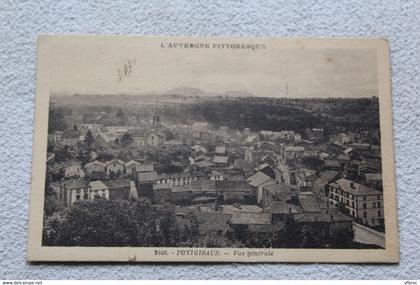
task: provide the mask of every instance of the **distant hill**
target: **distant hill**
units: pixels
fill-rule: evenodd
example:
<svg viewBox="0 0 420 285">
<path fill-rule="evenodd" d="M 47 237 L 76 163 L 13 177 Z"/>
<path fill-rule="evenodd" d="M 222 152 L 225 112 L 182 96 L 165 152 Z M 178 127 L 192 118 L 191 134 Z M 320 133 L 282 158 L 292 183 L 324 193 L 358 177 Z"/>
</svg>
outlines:
<svg viewBox="0 0 420 285">
<path fill-rule="evenodd" d="M 180 88 L 176 88 L 163 93 L 162 95 L 172 95 L 187 96 L 196 97 L 194 96 L 203 97 L 209 97 L 218 96 L 222 95 L 217 93 L 211 92 L 207 92 L 202 90 L 198 88 L 186 87 L 178 87 Z"/>
<path fill-rule="evenodd" d="M 222 95 L 232 97 L 255 97 L 255 95 L 251 93 L 242 91 L 235 90 L 231 90 L 229 91 L 223 92 Z"/>
</svg>

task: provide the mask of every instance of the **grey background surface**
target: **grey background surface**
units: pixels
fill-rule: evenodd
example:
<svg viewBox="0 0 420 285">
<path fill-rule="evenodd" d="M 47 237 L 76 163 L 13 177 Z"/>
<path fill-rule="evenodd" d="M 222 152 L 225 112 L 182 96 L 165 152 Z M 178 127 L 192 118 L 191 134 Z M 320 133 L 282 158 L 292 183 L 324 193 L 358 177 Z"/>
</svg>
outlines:
<svg viewBox="0 0 420 285">
<path fill-rule="evenodd" d="M 59 1 L 13 1 L 1 0 L 0 8 L 0 197 L 0 279 L 59 279 L 68 278 L 99 279 L 182 278 L 211 279 L 215 278 L 274 279 L 341 278 L 352 279 L 359 278 L 394 279 L 420 278 L 420 247 L 418 242 L 420 229 L 419 209 L 420 161 L 420 132 L 419 128 L 420 98 L 420 1 L 409 1 L 269 1 L 79 1 L 75 0 Z M 36 38 L 38 33 L 59 34 L 179 35 L 200 36 L 338 37 L 387 37 L 391 43 L 394 126 L 401 252 L 401 264 L 393 265 L 246 264 L 184 264 L 172 265 L 164 264 L 29 264 L 25 261 L 30 183 L 35 84 Z"/>
</svg>

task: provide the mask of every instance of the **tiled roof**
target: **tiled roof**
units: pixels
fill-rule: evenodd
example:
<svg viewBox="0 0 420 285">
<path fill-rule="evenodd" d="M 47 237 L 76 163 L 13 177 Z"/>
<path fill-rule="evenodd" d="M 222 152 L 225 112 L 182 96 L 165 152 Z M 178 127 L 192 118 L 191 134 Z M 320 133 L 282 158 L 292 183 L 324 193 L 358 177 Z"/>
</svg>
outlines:
<svg viewBox="0 0 420 285">
<path fill-rule="evenodd" d="M 134 165 L 134 166 L 138 167 L 137 166 L 143 165 L 141 163 L 134 160 L 131 160 L 125 163 L 126 168 L 127 167 L 130 167 Z"/>
<path fill-rule="evenodd" d="M 290 203 L 284 200 L 282 201 L 275 201 L 270 203 L 268 207 L 270 208 L 270 212 L 273 214 L 294 214 L 303 213 L 303 210 L 301 206 Z"/>
<path fill-rule="evenodd" d="M 65 187 L 68 189 L 82 188 L 86 186 L 86 182 L 84 180 L 80 179 L 71 179 L 63 181 L 54 183 L 57 185 L 61 185 L 61 187 Z"/>
<path fill-rule="evenodd" d="M 141 164 L 143 165 L 136 166 L 136 170 L 138 173 L 145 172 L 153 172 L 154 170 L 154 166 L 151 164 Z"/>
<path fill-rule="evenodd" d="M 271 185 L 267 185 L 263 186 L 263 189 L 267 191 L 274 196 L 280 194 L 291 194 L 292 192 L 292 191 L 291 187 L 285 184 L 269 184 Z"/>
<path fill-rule="evenodd" d="M 96 160 L 91 162 L 90 162 L 85 165 L 85 168 L 87 168 L 94 165 L 99 165 L 103 167 L 107 166 L 106 165 L 106 164 L 100 161 Z"/>
<path fill-rule="evenodd" d="M 305 212 L 320 212 L 321 210 L 321 206 L 322 206 L 317 197 L 311 192 L 304 192 L 298 194 L 299 201 L 302 207 Z"/>
<path fill-rule="evenodd" d="M 89 183 L 90 188 L 91 186 L 91 190 L 99 190 L 108 189 L 108 186 L 103 183 L 102 181 L 98 180 L 90 182 Z"/>
<path fill-rule="evenodd" d="M 248 225 L 264 225 L 271 224 L 271 214 L 269 213 L 263 213 L 243 212 L 233 212 L 232 217 L 230 221 L 231 224 Z"/>
<path fill-rule="evenodd" d="M 215 148 L 215 153 L 220 154 L 224 154 L 226 151 L 226 147 L 222 146 L 219 146 Z"/>
<path fill-rule="evenodd" d="M 251 190 L 250 185 L 245 181 L 215 181 L 215 186 L 218 192 L 247 192 Z"/>
<path fill-rule="evenodd" d="M 239 206 L 231 205 L 221 205 L 220 208 L 221 208 L 223 213 L 226 214 L 232 214 L 235 212 L 242 212 L 261 213 L 263 209 L 255 205 L 237 205 Z"/>
<path fill-rule="evenodd" d="M 104 163 L 107 165 L 107 166 L 113 163 L 118 163 L 116 164 L 124 165 L 124 162 L 122 160 L 116 159 L 111 160 Z"/>
<path fill-rule="evenodd" d="M 334 183 L 339 186 L 342 190 L 349 193 L 353 195 L 378 195 L 382 194 L 382 192 L 369 187 L 352 181 L 347 179 L 341 178 Z"/>
<path fill-rule="evenodd" d="M 124 179 L 119 179 L 104 181 L 105 186 L 106 185 L 111 189 L 121 188 L 126 187 L 130 187 L 130 179 L 128 178 L 122 178 Z"/>
<path fill-rule="evenodd" d="M 223 163 L 223 164 L 227 163 L 229 158 L 226 156 L 214 156 L 213 159 L 213 163 Z"/>
<path fill-rule="evenodd" d="M 260 172 L 258 172 L 248 178 L 247 180 L 250 185 L 256 187 L 257 187 L 265 183 L 270 180 L 272 180 L 272 178 L 264 173 Z"/>
<path fill-rule="evenodd" d="M 230 228 L 229 223 L 228 223 L 231 217 L 231 215 L 227 214 L 211 212 L 196 212 L 195 214 L 198 222 L 200 226 L 200 232 L 205 233 L 203 232 L 214 231 L 220 231 L 229 230 Z"/>
<path fill-rule="evenodd" d="M 335 171 L 328 170 L 321 173 L 319 178 L 313 183 L 316 185 L 324 186 L 327 184 L 339 174 L 337 173 L 339 172 Z"/>
<path fill-rule="evenodd" d="M 296 222 L 301 223 L 320 222 L 324 222 L 328 223 L 333 222 L 350 222 L 354 221 L 350 218 L 340 213 L 335 209 L 329 212 L 329 213 L 325 212 L 319 213 L 306 213 L 298 214 L 294 216 Z"/>
<path fill-rule="evenodd" d="M 213 166 L 214 164 L 212 162 L 204 160 L 205 161 L 199 161 L 194 163 L 194 165 L 198 166 L 199 168 L 203 168 Z"/>
<path fill-rule="evenodd" d="M 159 179 L 156 172 L 138 172 L 138 181 L 141 182 L 153 182 Z"/>
</svg>

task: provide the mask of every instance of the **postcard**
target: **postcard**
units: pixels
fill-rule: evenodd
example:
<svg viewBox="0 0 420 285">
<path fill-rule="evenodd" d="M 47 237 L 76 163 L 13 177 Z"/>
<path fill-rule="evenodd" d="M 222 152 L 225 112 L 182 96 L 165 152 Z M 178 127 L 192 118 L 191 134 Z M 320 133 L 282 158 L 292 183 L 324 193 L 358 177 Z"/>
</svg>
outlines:
<svg viewBox="0 0 420 285">
<path fill-rule="evenodd" d="M 101 36 L 43 36 L 38 37 L 36 99 L 30 215 L 28 238 L 28 261 L 151 262 L 308 262 L 351 263 L 398 263 L 399 253 L 392 120 L 389 45 L 385 39 L 309 39 Z"/>
</svg>

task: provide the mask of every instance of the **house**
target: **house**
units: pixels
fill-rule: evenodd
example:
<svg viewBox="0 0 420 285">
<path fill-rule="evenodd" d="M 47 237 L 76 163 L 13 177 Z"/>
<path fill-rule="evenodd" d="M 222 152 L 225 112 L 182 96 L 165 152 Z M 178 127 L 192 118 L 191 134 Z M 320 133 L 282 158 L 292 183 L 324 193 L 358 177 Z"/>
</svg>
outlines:
<svg viewBox="0 0 420 285">
<path fill-rule="evenodd" d="M 171 199 L 171 192 L 172 190 L 170 185 L 166 184 L 154 184 L 153 187 L 152 203 L 159 203 L 163 201 L 170 201 Z"/>
<path fill-rule="evenodd" d="M 281 156 L 285 161 L 290 160 L 302 157 L 304 153 L 305 149 L 303 146 L 286 146 L 281 149 Z"/>
<path fill-rule="evenodd" d="M 107 165 L 105 167 L 106 175 L 110 177 L 120 177 L 124 172 L 124 163 L 122 160 L 116 159 L 114 159 L 112 160 L 104 163 Z"/>
<path fill-rule="evenodd" d="M 147 172 L 141 172 L 137 171 L 137 172 L 132 174 L 132 178 L 135 182 L 135 185 L 139 195 L 145 197 L 146 197 L 152 200 L 153 198 L 153 185 L 156 184 L 157 179 L 158 181 L 158 176 L 156 172 L 155 171 Z"/>
<path fill-rule="evenodd" d="M 237 212 L 233 212 L 232 216 L 229 222 L 232 228 L 234 229 L 236 237 L 242 240 L 247 240 L 248 238 L 260 233 L 268 233 L 272 231 L 272 217 L 271 213 L 259 212 L 261 213 L 236 211 Z"/>
<path fill-rule="evenodd" d="M 231 218 L 231 215 L 222 213 L 208 212 L 195 211 L 195 216 L 199 225 L 199 235 L 205 236 L 211 233 L 221 237 L 225 236 L 232 231 L 229 222 Z"/>
<path fill-rule="evenodd" d="M 74 177 L 78 177 L 83 178 L 85 175 L 80 164 L 80 163 L 72 161 L 68 162 L 67 162 L 62 165 L 63 173 L 65 178 Z"/>
<path fill-rule="evenodd" d="M 57 195 L 57 198 L 63 202 L 69 207 L 75 203 L 81 201 L 85 200 L 89 200 L 88 186 L 86 182 L 81 179 L 68 179 L 70 180 L 60 181 L 55 183 L 55 187 Z"/>
<path fill-rule="evenodd" d="M 326 186 L 331 182 L 337 178 L 339 172 L 335 171 L 328 170 L 320 173 L 319 177 L 312 183 L 312 192 L 313 192 L 321 196 L 325 196 L 328 195 L 327 187 Z"/>
<path fill-rule="evenodd" d="M 308 140 L 315 141 L 322 141 L 324 138 L 324 129 L 322 128 L 311 128 L 306 130 L 306 135 L 308 139 Z"/>
<path fill-rule="evenodd" d="M 103 128 L 103 124 L 89 123 L 85 123 L 87 124 L 80 124 L 79 127 L 81 131 L 86 132 L 89 130 L 94 133 L 99 133 Z"/>
<path fill-rule="evenodd" d="M 198 195 L 213 196 L 217 196 L 216 183 L 216 181 L 208 180 L 201 180 L 199 181 L 195 181 L 191 184 L 191 188 L 193 195 Z"/>
<path fill-rule="evenodd" d="M 140 162 L 133 160 L 131 160 L 125 163 L 124 173 L 127 175 L 130 175 L 134 172 L 132 171 L 136 171 L 142 167 L 142 164 Z"/>
<path fill-rule="evenodd" d="M 158 176 L 156 172 L 154 171 L 152 172 L 137 172 L 138 182 L 141 184 L 146 184 L 150 183 L 152 184 L 157 182 L 158 178 Z"/>
<path fill-rule="evenodd" d="M 342 231 L 353 232 L 353 220 L 339 212 L 338 209 L 332 208 L 327 208 L 320 212 L 307 212 L 301 213 L 294 215 L 294 219 L 297 224 L 301 225 L 304 229 L 308 229 L 312 232 L 320 233 L 320 238 L 326 239 L 334 235 L 338 231 Z"/>
<path fill-rule="evenodd" d="M 224 179 L 224 174 L 222 172 L 215 170 L 213 170 L 213 172 L 212 170 L 210 174 L 209 172 L 209 178 L 210 180 L 223 181 Z"/>
<path fill-rule="evenodd" d="M 80 132 L 76 130 L 67 130 L 63 132 L 61 136 L 61 140 L 59 142 L 60 144 L 70 146 L 75 146 L 79 141 L 80 136 Z"/>
<path fill-rule="evenodd" d="M 228 162 L 229 157 L 227 156 L 219 156 L 215 155 L 213 158 L 212 162 L 216 164 L 227 164 Z"/>
<path fill-rule="evenodd" d="M 152 132 L 152 133 L 148 135 L 146 141 L 146 145 L 150 147 L 154 147 L 159 145 L 163 143 L 166 139 L 166 137 L 163 133 L 159 132 Z"/>
<path fill-rule="evenodd" d="M 228 168 L 222 171 L 224 179 L 224 180 L 231 181 L 244 181 L 247 179 L 244 177 L 250 176 L 245 174 L 242 170 L 233 168 Z"/>
<path fill-rule="evenodd" d="M 157 176 L 156 184 L 166 184 L 170 186 L 176 186 L 191 185 L 193 182 L 202 180 L 204 176 L 203 174 L 198 172 L 196 173 L 190 173 L 186 172 L 182 173 L 166 174 L 161 174 Z"/>
<path fill-rule="evenodd" d="M 113 138 L 104 133 L 100 132 L 95 138 L 95 143 L 99 144 L 100 146 L 104 146 L 108 144 L 113 142 Z"/>
<path fill-rule="evenodd" d="M 257 194 L 257 201 L 261 201 L 262 197 L 262 190 L 264 186 L 277 183 L 274 179 L 262 172 L 258 172 L 248 178 L 247 181 L 251 186 Z"/>
<path fill-rule="evenodd" d="M 269 176 L 274 179 L 275 178 L 275 174 L 273 169 L 272 166 L 267 163 L 263 163 L 254 168 L 254 171 L 259 172 L 261 172 Z"/>
<path fill-rule="evenodd" d="M 288 185 L 284 184 L 268 184 L 270 185 L 266 185 L 262 186 L 262 189 L 260 194 L 259 197 L 258 203 L 265 205 L 269 205 L 271 202 L 278 201 L 288 200 L 293 193 L 293 190 Z"/>
<path fill-rule="evenodd" d="M 99 198 L 101 198 L 109 200 L 109 187 L 103 182 L 99 180 L 94 181 L 90 182 L 89 183 L 89 195 L 88 199 L 92 201 L 93 200 Z"/>
<path fill-rule="evenodd" d="M 263 211 L 261 207 L 254 205 L 244 205 L 236 203 L 232 205 L 226 205 L 224 204 L 219 206 L 218 209 L 220 211 L 225 214 L 227 214 L 231 215 L 235 212 L 241 212 L 256 213 L 260 213 Z"/>
<path fill-rule="evenodd" d="M 333 182 L 328 185 L 329 191 L 329 198 L 330 204 L 336 206 L 343 205 L 344 210 L 348 215 L 361 222 L 370 226 L 376 226 L 383 225 L 384 221 L 383 192 L 347 179 L 342 178 L 334 182 Z"/>
<path fill-rule="evenodd" d="M 366 185 L 376 189 L 381 190 L 383 186 L 382 177 L 382 173 L 366 173 L 365 176 Z"/>
<path fill-rule="evenodd" d="M 136 165 L 136 169 L 137 173 L 153 172 L 155 171 L 154 166 L 153 164 L 143 164 L 139 165 Z"/>
<path fill-rule="evenodd" d="M 257 140 L 258 142 L 258 136 L 256 135 L 248 135 L 245 139 L 245 143 L 249 145 L 250 144 L 252 144 L 256 142 Z"/>
<path fill-rule="evenodd" d="M 279 183 L 284 183 L 288 185 L 295 185 L 296 183 L 295 175 L 297 171 L 295 167 L 291 166 L 284 161 L 279 160 L 274 170 L 275 176 L 275 180 Z"/>
<path fill-rule="evenodd" d="M 307 169 L 303 168 L 299 168 L 296 172 L 295 175 L 296 185 L 302 188 L 311 188 L 313 184 L 314 181 L 317 180 L 316 171 L 314 170 Z"/>
<path fill-rule="evenodd" d="M 211 158 L 209 156 L 202 154 L 201 154 L 197 156 L 193 159 L 194 162 L 205 161 L 210 161 Z"/>
<path fill-rule="evenodd" d="M 321 211 L 329 206 L 328 203 L 327 199 L 324 199 L 314 194 L 313 192 L 308 191 L 306 192 L 302 192 L 298 193 L 298 197 L 299 203 L 305 213 L 320 213 Z"/>
<path fill-rule="evenodd" d="M 121 179 L 110 180 L 102 182 L 108 187 L 109 191 L 109 200 L 115 200 L 117 199 L 128 200 L 130 196 L 130 192 L 131 180 L 127 178 L 119 178 Z"/>
<path fill-rule="evenodd" d="M 197 153 L 207 153 L 207 149 L 203 146 L 197 144 L 191 147 L 193 151 L 195 151 Z"/>
<path fill-rule="evenodd" d="M 222 195 L 223 201 L 227 202 L 227 201 L 231 202 L 250 203 L 255 201 L 255 196 L 254 192 L 249 184 L 245 181 L 216 181 L 215 186 L 216 192 L 219 196 Z"/>
<path fill-rule="evenodd" d="M 105 170 L 106 164 L 100 161 L 96 160 L 93 161 L 88 163 L 84 166 L 84 168 L 87 176 L 92 176 L 93 173 L 94 174 L 98 173 L 105 174 Z"/>
<path fill-rule="evenodd" d="M 249 128 L 245 128 L 245 130 L 244 128 L 242 132 L 244 136 L 249 136 L 251 134 L 251 130 Z"/>
<path fill-rule="evenodd" d="M 146 146 L 146 138 L 139 136 L 133 136 L 133 143 L 136 147 L 137 146 L 141 147 Z"/>
<path fill-rule="evenodd" d="M 254 166 L 260 162 L 262 158 L 263 157 L 268 154 L 272 154 L 273 152 L 272 150 L 266 149 L 259 149 L 249 148 L 245 150 L 244 157 L 247 162 L 251 165 Z"/>
<path fill-rule="evenodd" d="M 226 147 L 222 146 L 217 146 L 215 149 L 215 154 L 217 155 L 221 155 L 221 156 L 225 155 L 226 151 Z"/>
<path fill-rule="evenodd" d="M 194 162 L 194 164 L 192 165 L 194 165 L 200 169 L 202 169 L 214 166 L 214 163 L 211 162 L 206 160 L 201 160 L 203 161 Z"/>
<path fill-rule="evenodd" d="M 202 131 L 208 131 L 209 127 L 209 123 L 207 122 L 194 122 L 192 125 L 192 130 L 195 131 L 201 132 Z"/>
<path fill-rule="evenodd" d="M 170 200 L 173 203 L 181 203 L 179 204 L 191 203 L 191 201 L 193 197 L 191 185 L 187 186 L 174 186 L 174 185 L 171 187 Z"/>
<path fill-rule="evenodd" d="M 336 159 L 326 159 L 325 161 L 324 159 L 324 164 L 322 168 L 324 170 L 340 171 L 343 168 L 342 165 L 340 161 Z"/>
<path fill-rule="evenodd" d="M 85 175 L 84 171 L 83 171 L 81 166 L 80 163 L 72 161 L 67 161 L 69 162 L 59 163 L 55 163 L 49 167 L 49 171 L 53 173 L 55 175 L 59 175 L 59 177 L 68 178 L 77 177 L 82 179 Z"/>
<path fill-rule="evenodd" d="M 244 174 L 245 176 L 249 176 L 252 174 L 253 170 L 252 166 L 244 159 L 236 159 L 233 164 L 232 169 L 236 169 L 241 170 Z"/>
<path fill-rule="evenodd" d="M 53 143 L 56 144 L 60 143 L 61 142 L 62 134 L 63 136 L 63 131 L 55 131 L 53 135 Z"/>
<path fill-rule="evenodd" d="M 216 135 L 221 137 L 225 138 L 229 135 L 228 130 L 229 132 L 229 128 L 225 126 L 221 126 L 216 132 Z"/>
<path fill-rule="evenodd" d="M 270 154 L 266 154 L 268 155 L 265 155 L 261 158 L 260 162 L 265 163 L 266 163 L 272 167 L 274 167 L 276 165 L 277 159 L 271 155 Z"/>
</svg>

